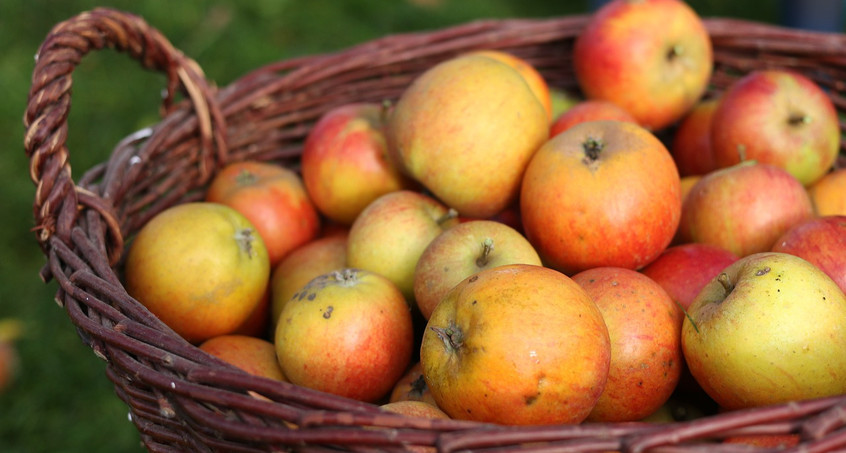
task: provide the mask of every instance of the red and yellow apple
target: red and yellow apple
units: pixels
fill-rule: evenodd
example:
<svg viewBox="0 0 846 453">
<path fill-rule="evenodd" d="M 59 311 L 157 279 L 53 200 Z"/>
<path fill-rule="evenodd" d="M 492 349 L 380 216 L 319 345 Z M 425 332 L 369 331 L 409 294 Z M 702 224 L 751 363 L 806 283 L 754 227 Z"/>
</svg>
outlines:
<svg viewBox="0 0 846 453">
<path fill-rule="evenodd" d="M 455 213 L 434 198 L 422 193 L 405 190 L 384 194 L 366 207 L 351 226 L 347 241 L 347 266 L 368 270 L 386 277 L 400 289 L 408 301 L 413 301 L 414 272 L 419 259 L 430 242 L 446 229 L 458 223 Z"/>
<path fill-rule="evenodd" d="M 300 176 L 291 169 L 273 163 L 253 161 L 244 161 L 230 163 L 214 177 L 206 193 L 205 201 L 223 204 L 233 208 L 242 214 L 252 223 L 264 242 L 268 252 L 271 267 L 276 265 L 290 251 L 316 237 L 320 229 L 320 220 L 318 212 L 307 193 Z"/>
<path fill-rule="evenodd" d="M 838 168 L 824 175 L 812 185 L 808 187 L 808 191 L 814 206 L 816 214 L 820 216 L 839 215 L 846 215 L 846 167 L 842 168 Z"/>
<path fill-rule="evenodd" d="M 399 98 L 389 120 L 388 135 L 391 153 L 400 167 L 446 205 L 457 210 L 460 215 L 475 218 L 487 218 L 500 212 L 517 198 L 522 174 L 532 155 L 548 139 L 549 119 L 546 110 L 520 74 L 508 64 L 486 56 L 469 54 L 452 58 L 430 67 L 410 84 Z"/>
<path fill-rule="evenodd" d="M 638 124 L 634 117 L 618 105 L 608 101 L 593 99 L 595 100 L 584 100 L 574 105 L 555 119 L 550 127 L 550 137 L 557 135 L 576 124 L 589 121 L 609 120 L 626 121 Z"/>
<path fill-rule="evenodd" d="M 352 103 L 335 107 L 323 115 L 309 132 L 304 144 L 301 159 L 301 170 L 304 184 L 311 199 L 319 211 L 330 219 L 344 225 L 350 225 L 360 212 L 372 201 L 386 193 L 411 187 L 411 183 L 389 159 L 385 134 L 388 113 L 386 106 L 374 103 Z"/>
<path fill-rule="evenodd" d="M 452 227 L 443 232 L 431 241 L 418 260 L 414 275 L 414 296 L 416 304 L 424 318 L 428 319 L 435 307 L 454 286 L 466 278 L 482 270 L 508 264 L 542 264 L 537 252 L 524 236 L 509 226 L 495 221 L 485 220 L 471 220 Z"/>
<path fill-rule="evenodd" d="M 838 114 L 831 99 L 815 82 L 800 73 L 786 70 L 773 69 L 754 71 L 733 83 L 723 94 L 712 119 L 711 140 L 715 161 L 719 167 L 727 167 L 745 160 L 751 160 L 774 165 L 786 170 L 805 186 L 813 184 L 832 168 L 840 148 L 840 132 Z"/>
<path fill-rule="evenodd" d="M 520 205 L 525 234 L 547 265 L 568 274 L 600 266 L 611 266 L 638 269 L 652 261 L 669 245 L 677 230 L 681 211 L 680 178 L 669 152 L 655 135 L 635 124 L 617 121 L 594 121 L 576 125 L 551 139 L 536 152 L 524 174 Z"/>
<path fill-rule="evenodd" d="M 580 272 L 572 277 L 590 296 L 601 312 L 610 336 L 611 354 L 609 373 L 606 385 L 596 404 L 588 416 L 586 421 L 599 422 L 637 421 L 655 412 L 668 400 L 676 388 L 683 366 L 680 338 L 682 319 L 682 311 L 660 285 L 646 276 L 633 270 L 613 267 L 597 267 Z"/>
<path fill-rule="evenodd" d="M 846 216 L 825 216 L 808 219 L 795 225 L 776 240 L 771 250 L 775 252 L 789 253 L 804 259 L 811 263 L 831 277 L 842 290 L 846 293 Z"/>
<path fill-rule="evenodd" d="M 206 340 L 199 345 L 200 349 L 251 374 L 275 380 L 286 381 L 276 357 L 276 350 L 273 343 L 264 339 L 245 335 L 233 335 L 216 336 Z"/>
<path fill-rule="evenodd" d="M 347 268 L 316 277 L 283 307 L 278 320 L 274 341 L 278 360 L 284 375 L 294 384 L 362 401 L 375 402 L 386 396 L 409 366 L 414 342 L 410 309 L 398 288 L 388 279 L 372 272 Z"/>
<path fill-rule="evenodd" d="M 785 170 L 773 165 L 746 161 L 739 164 L 712 172 L 702 177 L 692 188 L 683 205 L 679 233 L 682 242 L 694 242 L 710 244 L 727 250 L 740 257 L 769 250 L 778 237 L 795 224 L 813 216 L 813 208 L 807 192 L 800 182 Z"/>
<path fill-rule="evenodd" d="M 695 105 L 687 115 L 683 117 L 673 135 L 670 149 L 681 176 L 702 175 L 718 169 L 711 144 L 711 127 L 713 115 L 720 98 L 710 98 L 701 101 Z"/>
<path fill-rule="evenodd" d="M 483 270 L 464 280 L 451 290 L 432 313 L 422 338 L 421 357 L 424 378 L 438 406 L 451 417 L 505 424 L 536 424 L 577 423 L 584 420 L 596 403 L 605 386 L 610 362 L 610 342 L 606 325 L 599 310 L 586 292 L 566 275 L 546 267 L 522 264 L 511 264 Z"/>
<path fill-rule="evenodd" d="M 705 92 L 713 67 L 712 47 L 709 35 L 701 19 L 693 9 L 682 0 L 645 0 L 641 1 L 613 0 L 606 3 L 595 12 L 577 37 L 572 54 L 576 77 L 581 88 L 588 99 L 601 99 L 616 103 L 632 115 L 640 125 L 655 131 L 665 128 L 678 120 L 692 108 Z"/>
</svg>

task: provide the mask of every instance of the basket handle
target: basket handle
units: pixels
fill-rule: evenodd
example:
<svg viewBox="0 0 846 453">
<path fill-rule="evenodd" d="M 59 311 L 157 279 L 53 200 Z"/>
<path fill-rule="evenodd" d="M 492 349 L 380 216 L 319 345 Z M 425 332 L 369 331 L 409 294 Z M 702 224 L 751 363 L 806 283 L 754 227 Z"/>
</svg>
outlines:
<svg viewBox="0 0 846 453">
<path fill-rule="evenodd" d="M 81 206 L 94 209 L 102 215 L 117 245 L 109 252 L 112 265 L 118 259 L 123 241 L 113 204 L 86 189 L 76 186 L 72 179 L 66 139 L 73 71 L 83 57 L 92 50 L 108 48 L 127 53 L 146 68 L 162 72 L 167 76 L 167 84 L 162 106 L 162 116 L 174 110 L 177 92 L 186 93 L 198 118 L 202 163 L 224 161 L 227 153 L 224 136 L 225 124 L 211 87 L 197 63 L 183 55 L 162 34 L 136 15 L 108 8 L 98 8 L 80 14 L 54 26 L 38 50 L 24 120 L 25 132 L 24 145 L 29 162 L 30 176 L 36 188 L 33 210 L 38 241 L 45 250 L 51 236 L 56 235 L 66 243 L 70 243 L 70 230 Z M 206 180 L 211 174 L 210 165 L 200 165 L 201 179 Z"/>
</svg>

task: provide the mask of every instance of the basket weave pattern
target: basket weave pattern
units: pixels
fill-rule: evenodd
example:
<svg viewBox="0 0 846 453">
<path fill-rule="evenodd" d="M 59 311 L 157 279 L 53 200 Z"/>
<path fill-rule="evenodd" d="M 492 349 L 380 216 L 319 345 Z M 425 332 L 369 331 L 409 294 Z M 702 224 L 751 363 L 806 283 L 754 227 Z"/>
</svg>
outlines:
<svg viewBox="0 0 846 453">
<path fill-rule="evenodd" d="M 663 425 L 636 423 L 538 427 L 506 427 L 454 420 L 422 420 L 386 413 L 371 405 L 249 375 L 206 354 L 180 338 L 126 293 L 120 278 L 121 258 L 128 239 L 155 214 L 177 203 L 201 199 L 209 179 L 228 162 L 249 159 L 272 161 L 296 168 L 302 141 L 313 123 L 330 108 L 349 102 L 394 100 L 421 71 L 442 60 L 471 49 L 501 49 L 526 59 L 542 72 L 551 86 L 577 90 L 570 59 L 573 41 L 588 17 L 478 21 L 436 31 L 388 36 L 343 51 L 276 62 L 249 72 L 228 86 L 219 88 L 207 81 L 199 66 L 172 46 L 167 39 L 137 16 L 110 9 L 96 9 L 54 26 L 38 51 L 25 118 L 25 146 L 36 191 L 33 208 L 37 239 L 47 259 L 41 278 L 58 282 L 56 301 L 65 309 L 85 343 L 106 362 L 106 371 L 150 451 L 401 451 L 408 445 L 436 446 L 443 451 L 495 448 L 511 451 L 650 451 L 673 452 L 713 451 L 714 445 L 701 442 L 744 433 L 801 433 L 803 452 L 846 449 L 846 396 L 800 402 Z M 119 142 L 108 159 L 74 181 L 65 144 L 73 69 L 89 51 L 110 48 L 127 53 L 144 67 L 166 74 L 167 84 L 160 122 Z M 711 88 L 716 94 L 746 72 L 766 67 L 794 68 L 827 89 L 840 113 L 846 111 L 846 36 L 798 31 L 744 21 L 713 18 L 705 20 L 714 46 L 715 67 Z M 749 451 L 749 447 L 725 445 L 719 451 Z"/>
</svg>

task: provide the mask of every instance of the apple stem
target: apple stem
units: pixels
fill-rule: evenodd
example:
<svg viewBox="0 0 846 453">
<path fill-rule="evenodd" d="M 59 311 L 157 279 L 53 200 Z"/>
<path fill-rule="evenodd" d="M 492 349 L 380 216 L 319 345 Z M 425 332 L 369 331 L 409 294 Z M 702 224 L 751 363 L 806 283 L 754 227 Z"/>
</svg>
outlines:
<svg viewBox="0 0 846 453">
<path fill-rule="evenodd" d="M 246 169 L 241 170 L 236 177 L 236 185 L 240 187 L 249 186 L 255 184 L 258 178 L 254 173 Z"/>
<path fill-rule="evenodd" d="M 442 225 L 450 220 L 454 219 L 454 218 L 458 217 L 458 212 L 454 208 L 450 208 L 444 215 L 437 219 L 437 221 L 436 221 L 438 225 Z"/>
<path fill-rule="evenodd" d="M 249 258 L 252 258 L 254 254 L 254 250 L 252 246 L 253 242 L 255 239 L 253 235 L 254 232 L 252 228 L 245 228 L 237 231 L 234 238 L 236 241 L 240 249 L 246 253 Z"/>
<path fill-rule="evenodd" d="M 483 267 L 487 265 L 490 255 L 494 248 L 494 244 L 493 239 L 488 237 L 483 242 L 483 247 L 482 254 L 477 258 L 476 263 L 479 268 Z"/>
<path fill-rule="evenodd" d="M 463 341 L 463 335 L 460 329 L 451 321 L 446 329 L 435 326 L 430 326 L 430 328 L 442 341 L 448 352 L 453 353 L 457 351 L 461 348 Z"/>
<path fill-rule="evenodd" d="M 734 287 L 730 281 L 728 275 L 724 272 L 717 275 L 717 281 L 721 284 L 725 291 L 725 296 L 727 296 L 733 291 Z"/>
<path fill-rule="evenodd" d="M 381 119 L 383 123 L 387 122 L 389 113 L 391 111 L 392 105 L 392 101 L 389 99 L 384 99 L 381 104 L 382 108 L 381 109 Z"/>
<path fill-rule="evenodd" d="M 598 159 L 600 153 L 604 147 L 604 145 L 601 140 L 592 137 L 588 137 L 583 144 L 583 148 L 588 162 L 592 162 Z"/>
<path fill-rule="evenodd" d="M 336 281 L 345 285 L 348 286 L 356 281 L 357 277 L 356 270 L 351 268 L 344 268 L 346 269 L 333 271 L 333 275 Z"/>
<path fill-rule="evenodd" d="M 674 60 L 677 57 L 682 55 L 683 53 L 683 48 L 680 44 L 676 44 L 678 45 L 675 45 L 668 51 L 667 56 L 667 60 L 670 61 Z"/>
</svg>

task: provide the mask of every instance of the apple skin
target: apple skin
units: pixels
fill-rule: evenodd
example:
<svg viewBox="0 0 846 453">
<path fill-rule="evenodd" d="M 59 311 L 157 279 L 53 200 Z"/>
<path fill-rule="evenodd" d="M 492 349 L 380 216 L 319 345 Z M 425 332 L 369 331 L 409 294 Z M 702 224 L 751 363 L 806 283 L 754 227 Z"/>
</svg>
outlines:
<svg viewBox="0 0 846 453">
<path fill-rule="evenodd" d="M 711 129 L 713 114 L 719 102 L 719 98 L 708 98 L 697 103 L 687 115 L 683 117 L 673 135 L 670 149 L 681 176 L 704 175 L 719 168 L 716 163 L 711 144 Z"/>
<path fill-rule="evenodd" d="M 691 189 L 683 205 L 678 234 L 682 242 L 707 243 L 727 250 L 740 257 L 769 250 L 778 237 L 795 224 L 813 216 L 813 208 L 807 192 L 800 182 L 785 170 L 773 165 L 746 161 L 739 164 L 712 172 L 702 177 Z"/>
<path fill-rule="evenodd" d="M 365 269 L 387 277 L 398 287 L 409 302 L 414 301 L 414 275 L 417 262 L 430 242 L 445 230 L 457 224 L 458 220 L 453 212 L 436 199 L 422 193 L 406 190 L 400 190 L 383 195 L 366 207 L 350 227 L 347 243 L 346 264 L 351 267 Z"/>
<path fill-rule="evenodd" d="M 682 328 L 682 347 L 689 370 L 705 392 L 723 409 L 732 410 L 842 394 L 846 393 L 846 328 L 846 296 L 830 277 L 807 261 L 786 253 L 764 252 L 743 257 L 731 265 L 704 288 L 690 307 Z"/>
<path fill-rule="evenodd" d="M 490 57 L 469 54 L 450 59 L 435 65 L 416 78 L 401 95 L 389 119 L 388 137 L 391 154 L 400 167 L 446 205 L 457 210 L 462 217 L 487 218 L 500 212 L 517 198 L 522 174 L 532 155 L 548 138 L 549 120 L 546 110 L 518 72 L 508 65 Z"/>
<path fill-rule="evenodd" d="M 846 215 L 846 167 L 835 169 L 821 177 L 818 181 L 808 187 L 808 191 L 814 206 L 817 216 Z"/>
<path fill-rule="evenodd" d="M 646 0 L 642 1 L 612 0 L 596 10 L 576 40 L 573 52 L 573 62 L 576 76 L 580 86 L 588 99 L 601 99 L 614 102 L 630 113 L 644 127 L 657 131 L 675 122 L 691 109 L 704 93 L 713 69 L 713 51 L 709 35 L 700 17 L 682 0 Z"/>
<path fill-rule="evenodd" d="M 846 292 L 846 216 L 826 216 L 809 219 L 795 225 L 777 240 L 773 246 L 772 251 L 792 254 L 808 261 L 824 272 L 835 281 L 842 291 Z"/>
<path fill-rule="evenodd" d="M 397 190 L 411 188 L 412 184 L 389 159 L 385 134 L 388 113 L 387 107 L 373 103 L 355 103 L 338 106 L 329 111 L 320 118 L 309 133 L 304 144 L 301 159 L 301 170 L 305 187 L 311 199 L 319 211 L 333 221 L 349 226 L 360 212 L 371 202 L 383 194 Z"/>
<path fill-rule="evenodd" d="M 517 425 L 534 424 L 579 423 L 585 419 L 605 387 L 610 361 L 610 340 L 602 314 L 585 291 L 566 275 L 546 267 L 521 264 L 512 264 L 484 270 L 464 280 L 452 289 L 432 313 L 423 335 L 421 347 L 421 362 L 426 383 L 438 406 L 453 418 Z"/>
<path fill-rule="evenodd" d="M 578 124 L 551 139 L 537 151 L 525 172 L 521 192 L 520 206 L 524 232 L 546 265 L 569 275 L 592 267 L 611 266 L 638 269 L 650 262 L 668 246 L 676 233 L 681 211 L 680 177 L 668 151 L 652 133 L 635 124 L 618 121 L 592 121 Z"/>
<path fill-rule="evenodd" d="M 315 239 L 295 249 L 273 268 L 270 280 L 270 317 L 272 329 L 275 329 L 277 319 L 285 304 L 298 292 L 314 278 L 332 271 L 345 268 L 348 232 L 344 231 Z"/>
<path fill-rule="evenodd" d="M 604 390 L 586 420 L 594 422 L 614 422 L 637 421 L 655 412 L 669 399 L 678 384 L 683 364 L 680 340 L 682 312 L 666 291 L 657 283 L 645 275 L 629 269 L 610 267 L 597 267 L 580 272 L 572 277 L 591 297 L 601 312 L 609 332 L 611 344 L 611 358 L 608 379 Z"/>
<path fill-rule="evenodd" d="M 689 243 L 673 246 L 668 248 L 652 262 L 640 271 L 660 285 L 683 309 L 687 309 L 705 285 L 709 282 L 727 267 L 738 259 L 736 255 L 729 251 L 716 246 L 702 243 Z"/>
<path fill-rule="evenodd" d="M 758 70 L 750 73 L 733 83 L 723 94 L 712 120 L 711 139 L 715 161 L 722 169 L 748 159 L 777 166 L 786 170 L 806 186 L 811 185 L 830 170 L 839 153 L 840 135 L 838 115 L 833 103 L 824 91 L 811 80 L 798 73 L 785 70 Z"/>
<path fill-rule="evenodd" d="M 466 278 L 482 270 L 508 264 L 525 264 L 542 265 L 541 259 L 533 247 L 523 235 L 505 224 L 488 220 L 471 220 L 457 225 L 443 232 L 431 241 L 418 260 L 414 277 L 414 294 L 416 304 L 424 318 L 428 319 L 435 307 L 450 289 Z"/>
<path fill-rule="evenodd" d="M 471 51 L 469 54 L 486 56 L 507 64 L 515 70 L 521 75 L 532 92 L 543 106 L 550 121 L 552 120 L 552 100 L 549 86 L 542 74 L 533 66 L 525 60 L 512 54 L 497 50 L 486 49 L 484 50 Z"/>
<path fill-rule="evenodd" d="M 274 342 L 280 367 L 285 377 L 294 384 L 366 402 L 375 402 L 386 396 L 410 364 L 414 341 L 411 315 L 408 305 L 397 287 L 385 277 L 365 270 L 347 268 L 316 277 L 283 307 L 276 327 Z"/>
<path fill-rule="evenodd" d="M 586 100 L 579 102 L 557 117 L 550 126 L 550 138 L 561 133 L 576 124 L 589 121 L 608 120 L 626 121 L 637 124 L 635 118 L 621 107 L 609 101 L 599 100 Z"/>
</svg>

